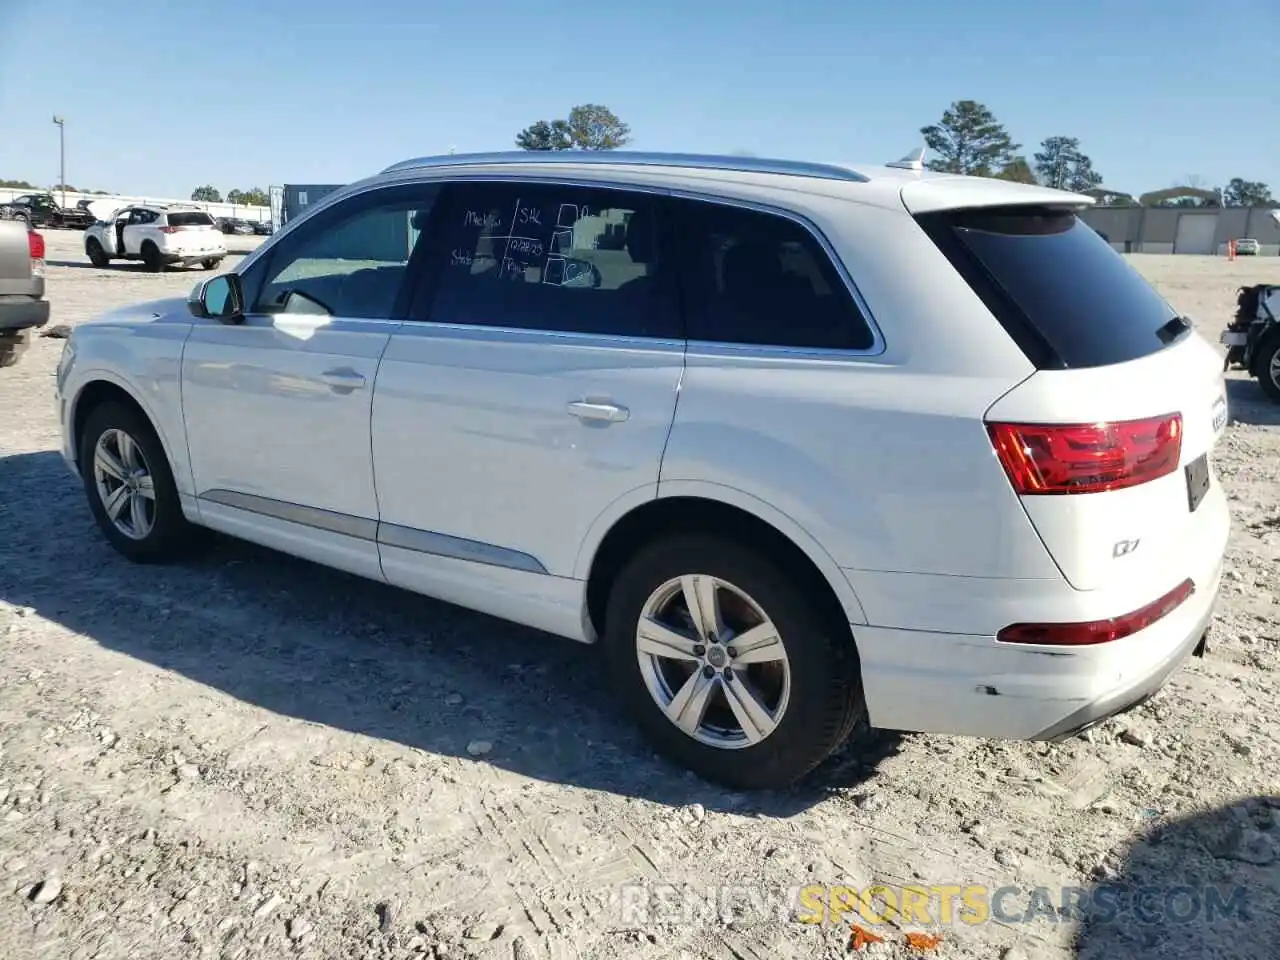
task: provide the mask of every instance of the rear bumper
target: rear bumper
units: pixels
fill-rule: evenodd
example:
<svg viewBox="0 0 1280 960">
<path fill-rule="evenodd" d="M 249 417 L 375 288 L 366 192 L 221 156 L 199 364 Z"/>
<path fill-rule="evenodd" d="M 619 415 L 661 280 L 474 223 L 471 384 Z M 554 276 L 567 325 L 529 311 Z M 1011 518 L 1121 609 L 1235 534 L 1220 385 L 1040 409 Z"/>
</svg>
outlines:
<svg viewBox="0 0 1280 960">
<path fill-rule="evenodd" d="M 26 297 L 0 297 L 0 331 L 44 326 L 48 321 L 50 314 L 50 306 L 47 300 L 39 300 Z"/>
<path fill-rule="evenodd" d="M 162 252 L 162 258 L 166 263 L 173 264 L 181 263 L 188 265 L 212 259 L 222 259 L 227 255 L 225 248 L 224 250 L 198 253 L 179 252 Z"/>
<path fill-rule="evenodd" d="M 1137 707 L 1152 697 L 1182 665 L 1192 655 L 1198 653 L 1202 655 L 1206 646 L 1215 606 L 1212 601 L 1191 631 L 1179 645 L 1145 677 L 1102 696 L 1030 738 L 1034 740 L 1057 742 L 1073 737 L 1109 718 Z"/>
<path fill-rule="evenodd" d="M 1063 581 L 936 577 L 847 571 L 872 624 L 851 626 L 858 647 L 870 724 L 887 729 L 1022 740 L 1060 740 L 1142 702 L 1160 688 L 1196 648 L 1213 616 L 1230 525 L 1225 495 L 1216 484 L 1200 509 L 1212 512 L 1201 535 L 1181 553 L 1185 561 L 1159 581 L 1095 591 L 1076 591 Z M 1144 630 L 1120 640 L 1092 646 L 1056 647 L 996 642 L 995 631 L 1011 622 L 1080 622 L 1125 614 L 1163 595 L 1185 577 L 1191 577 L 1196 591 L 1176 609 Z M 895 610 L 903 613 L 899 623 L 889 619 Z"/>
</svg>

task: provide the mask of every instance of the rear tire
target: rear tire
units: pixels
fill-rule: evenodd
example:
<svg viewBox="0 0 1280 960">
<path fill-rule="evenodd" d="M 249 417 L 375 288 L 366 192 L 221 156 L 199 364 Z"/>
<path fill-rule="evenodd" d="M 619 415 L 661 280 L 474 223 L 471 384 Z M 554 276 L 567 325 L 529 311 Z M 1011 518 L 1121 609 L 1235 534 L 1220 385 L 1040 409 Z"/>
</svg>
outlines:
<svg viewBox="0 0 1280 960">
<path fill-rule="evenodd" d="M 110 259 L 106 254 L 101 244 L 96 238 L 90 237 L 86 242 L 86 252 L 93 266 L 100 269 L 105 268 L 109 265 Z"/>
<path fill-rule="evenodd" d="M 822 614 L 823 606 L 762 551 L 726 537 L 679 534 L 644 546 L 620 572 L 609 596 L 603 641 L 610 674 L 617 693 L 660 752 L 704 778 L 737 790 L 788 787 L 809 773 L 838 747 L 865 711 L 857 653 L 849 634 Z M 715 642 L 693 625 L 703 619 L 690 614 L 689 594 L 710 597 L 723 628 Z M 653 636 L 678 644 L 682 654 L 670 656 L 671 647 L 655 646 Z M 682 729 L 669 715 L 686 718 Z M 699 710 L 697 693 L 708 690 Z M 756 640 L 746 638 L 758 625 Z"/>
<path fill-rule="evenodd" d="M 161 562 L 182 557 L 205 542 L 204 531 L 186 520 L 165 451 L 152 426 L 140 412 L 121 403 L 108 401 L 90 411 L 78 443 L 78 464 L 92 514 L 109 543 L 129 560 L 140 563 Z"/>
<path fill-rule="evenodd" d="M 217 268 L 222 261 L 222 258 L 218 257 L 216 258 L 208 258 L 202 261 L 202 266 L 204 270 L 211 271 Z"/>
<path fill-rule="evenodd" d="M 10 367 L 17 363 L 30 344 L 30 332 L 26 330 L 0 331 L 0 368 Z"/>
<path fill-rule="evenodd" d="M 1262 345 L 1256 361 L 1256 369 L 1259 382 L 1263 390 L 1273 402 L 1280 403 L 1280 331 L 1270 335 Z"/>
<path fill-rule="evenodd" d="M 147 271 L 158 273 L 164 269 L 164 263 L 158 248 L 154 243 L 147 241 L 142 245 L 141 252 L 142 260 Z"/>
</svg>

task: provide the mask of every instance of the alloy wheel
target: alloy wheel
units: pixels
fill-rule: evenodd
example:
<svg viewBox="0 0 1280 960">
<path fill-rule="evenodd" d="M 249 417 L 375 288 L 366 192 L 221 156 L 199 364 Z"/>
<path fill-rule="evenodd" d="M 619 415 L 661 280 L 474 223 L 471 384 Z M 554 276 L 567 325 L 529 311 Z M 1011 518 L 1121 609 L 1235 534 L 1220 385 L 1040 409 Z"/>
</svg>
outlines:
<svg viewBox="0 0 1280 960">
<path fill-rule="evenodd" d="M 787 708 L 791 689 L 791 669 L 782 637 L 761 606 L 744 591 L 725 580 L 705 574 L 693 574 L 671 579 L 652 592 L 642 609 L 635 636 L 636 651 L 641 673 L 650 695 L 671 723 L 700 743 L 722 749 L 738 749 L 758 744 L 775 731 Z"/>
<path fill-rule="evenodd" d="M 121 534 L 133 540 L 144 540 L 154 527 L 156 515 L 156 498 L 154 480 L 145 457 L 138 443 L 123 430 L 113 428 L 103 432 L 95 446 L 92 466 L 96 490 L 108 518 Z"/>
</svg>

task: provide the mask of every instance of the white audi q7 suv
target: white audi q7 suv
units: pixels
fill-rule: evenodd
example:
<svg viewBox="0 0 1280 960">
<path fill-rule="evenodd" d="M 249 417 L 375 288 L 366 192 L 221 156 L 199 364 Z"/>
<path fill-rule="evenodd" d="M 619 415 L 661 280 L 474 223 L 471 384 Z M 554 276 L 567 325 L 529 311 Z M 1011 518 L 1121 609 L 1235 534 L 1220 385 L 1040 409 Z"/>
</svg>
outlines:
<svg viewBox="0 0 1280 960">
<path fill-rule="evenodd" d="M 1061 740 L 1148 697 L 1204 642 L 1217 594 L 1230 517 L 1210 457 L 1228 419 L 1219 355 L 1076 214 L 1090 198 L 1034 186 L 925 172 L 918 157 L 874 169 L 747 158 L 616 153 L 454 155 L 405 161 L 330 195 L 226 274 L 200 282 L 189 299 L 138 304 L 75 329 L 56 376 L 65 458 L 80 476 L 104 536 L 132 561 L 163 561 L 195 546 L 207 528 L 603 648 L 616 693 L 664 753 L 709 779 L 747 789 L 792 783 L 825 759 L 862 719 L 877 728 L 1021 739 Z"/>
</svg>

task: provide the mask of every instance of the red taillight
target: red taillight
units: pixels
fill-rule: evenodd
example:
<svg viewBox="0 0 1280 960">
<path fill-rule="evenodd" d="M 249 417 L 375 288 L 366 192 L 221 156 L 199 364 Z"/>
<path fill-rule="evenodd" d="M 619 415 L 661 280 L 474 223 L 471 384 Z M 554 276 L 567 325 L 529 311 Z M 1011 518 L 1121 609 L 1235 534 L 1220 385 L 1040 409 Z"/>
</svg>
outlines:
<svg viewBox="0 0 1280 960">
<path fill-rule="evenodd" d="M 30 269 L 32 277 L 45 277 L 45 265 L 46 245 L 43 236 L 34 230 L 28 230 L 28 242 L 30 262 Z"/>
<path fill-rule="evenodd" d="M 1182 424 L 1180 413 L 1141 420 L 1068 425 L 1044 424 L 992 423 L 986 426 L 996 453 L 1015 491 L 1022 495 L 1093 493 L 1128 488 L 1170 474 L 1177 468 L 1181 452 Z"/>
<path fill-rule="evenodd" d="M 167 234 L 173 234 L 178 232 L 181 228 L 177 226 L 168 225 L 160 228 L 160 232 Z"/>
<path fill-rule="evenodd" d="M 1194 583 L 1189 578 L 1166 595 L 1134 612 L 1111 619 L 1081 623 L 1024 623 L 1007 626 L 997 634 L 998 642 L 1066 646 L 1094 645 L 1115 641 L 1143 630 L 1169 614 L 1195 593 Z"/>
</svg>

